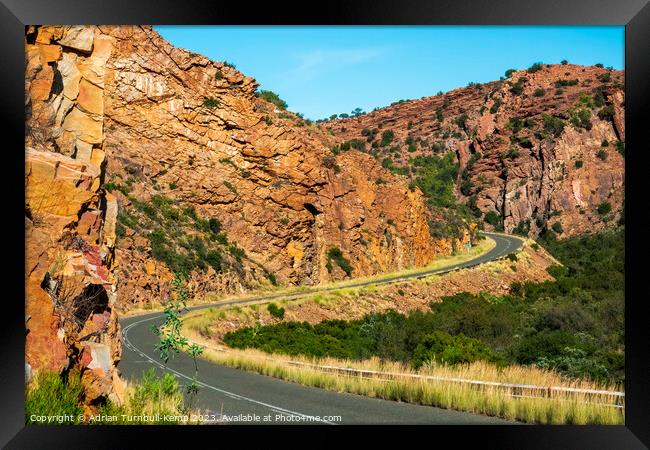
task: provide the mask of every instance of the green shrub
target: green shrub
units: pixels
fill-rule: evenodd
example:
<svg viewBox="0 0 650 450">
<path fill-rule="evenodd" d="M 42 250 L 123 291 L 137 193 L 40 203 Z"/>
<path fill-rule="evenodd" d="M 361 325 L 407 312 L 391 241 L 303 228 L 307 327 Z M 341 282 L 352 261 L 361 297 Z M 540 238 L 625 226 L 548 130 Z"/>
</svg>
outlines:
<svg viewBox="0 0 650 450">
<path fill-rule="evenodd" d="M 496 212 L 491 210 L 491 211 L 486 212 L 484 217 L 486 222 L 491 225 L 495 227 L 501 225 L 501 216 Z"/>
<path fill-rule="evenodd" d="M 469 118 L 467 114 L 464 113 L 455 118 L 455 122 L 459 128 L 463 129 L 466 127 L 466 123 L 468 119 Z"/>
<path fill-rule="evenodd" d="M 499 359 L 495 353 L 493 353 L 487 345 L 477 339 L 467 337 L 462 334 L 452 336 L 442 331 L 435 331 L 424 336 L 413 352 L 412 365 L 417 368 L 428 362 L 433 361 L 445 364 L 450 364 L 469 363 L 480 360 L 484 360 L 493 362 Z"/>
<path fill-rule="evenodd" d="M 602 82 L 605 83 L 610 82 L 611 80 L 611 74 L 608 72 L 607 72 L 597 76 L 597 79 Z"/>
<path fill-rule="evenodd" d="M 288 107 L 287 103 L 283 100 L 274 92 L 266 90 L 260 90 L 257 94 L 259 98 L 261 98 L 273 104 L 282 110 L 284 110 Z"/>
<path fill-rule="evenodd" d="M 555 83 L 555 87 L 558 88 L 570 86 L 574 86 L 578 84 L 578 79 L 568 80 L 562 79 L 564 80 L 557 80 Z"/>
<path fill-rule="evenodd" d="M 267 307 L 268 310 L 271 315 L 276 318 L 280 320 L 283 320 L 285 315 L 285 310 L 283 307 L 279 307 L 274 303 L 269 303 Z"/>
<path fill-rule="evenodd" d="M 625 146 L 623 142 L 619 140 L 618 140 L 616 144 L 616 148 L 619 153 L 623 156 L 625 156 Z"/>
<path fill-rule="evenodd" d="M 607 153 L 605 150 L 601 149 L 597 152 L 596 156 L 601 160 L 604 161 L 607 159 Z"/>
<path fill-rule="evenodd" d="M 583 166 L 583 161 L 581 160 L 576 160 L 575 163 L 575 168 L 582 168 Z"/>
<path fill-rule="evenodd" d="M 217 234 L 221 232 L 222 226 L 220 222 L 217 218 L 210 218 L 208 222 L 210 231 L 215 234 Z"/>
<path fill-rule="evenodd" d="M 530 220 L 523 220 L 518 223 L 518 225 L 512 230 L 512 234 L 520 235 L 523 236 L 527 237 L 530 231 Z"/>
<path fill-rule="evenodd" d="M 493 101 L 493 105 L 490 108 L 490 113 L 495 114 L 498 110 L 499 108 L 502 104 L 502 100 L 498 98 Z"/>
<path fill-rule="evenodd" d="M 552 229 L 555 233 L 560 234 L 564 231 L 562 226 L 560 222 L 556 222 L 552 225 Z"/>
<path fill-rule="evenodd" d="M 203 102 L 203 106 L 210 109 L 217 107 L 220 105 L 220 100 L 216 98 L 210 97 L 206 97 Z"/>
<path fill-rule="evenodd" d="M 394 132 L 391 130 L 384 130 L 386 131 L 382 132 L 380 146 L 383 147 L 387 146 L 393 141 L 394 137 Z"/>
<path fill-rule="evenodd" d="M 602 216 L 607 214 L 612 211 L 611 210 L 612 208 L 610 203 L 608 202 L 603 202 L 598 205 L 597 210 L 598 214 Z"/>
<path fill-rule="evenodd" d="M 555 137 L 559 137 L 564 129 L 564 121 L 560 118 L 546 114 L 543 114 L 543 125 L 545 130 L 549 132 Z"/>
<path fill-rule="evenodd" d="M 542 69 L 543 68 L 543 64 L 541 62 L 537 62 L 527 69 L 528 74 L 529 73 L 534 73 Z"/>
<path fill-rule="evenodd" d="M 35 377 L 26 393 L 25 402 L 25 424 L 39 424 L 43 423 L 30 420 L 31 415 L 44 416 L 62 416 L 67 415 L 72 417 L 72 421 L 63 421 L 62 424 L 79 424 L 78 416 L 83 413 L 83 401 L 84 389 L 79 375 L 71 372 L 66 375 L 61 375 L 55 372 L 39 371 Z"/>
<path fill-rule="evenodd" d="M 569 122 L 577 128 L 583 128 L 589 131 L 592 127 L 591 120 L 590 122 L 591 113 L 588 108 L 584 108 L 576 107 L 569 111 Z"/>
<path fill-rule="evenodd" d="M 526 80 L 524 77 L 521 77 L 517 82 L 512 84 L 510 90 L 510 92 L 514 95 L 518 95 L 522 94 L 523 90 L 523 86 Z"/>
<path fill-rule="evenodd" d="M 598 117 L 602 120 L 610 120 L 613 118 L 614 114 L 614 107 L 611 105 L 610 105 L 603 107 L 598 113 Z"/>
<path fill-rule="evenodd" d="M 327 262 L 329 266 L 328 272 L 331 272 L 331 261 L 334 261 L 347 275 L 351 277 L 352 269 L 348 260 L 344 256 L 338 245 L 329 249 L 327 253 Z"/>
<path fill-rule="evenodd" d="M 546 91 L 542 88 L 538 88 L 533 92 L 533 96 L 536 97 L 540 97 L 544 96 L 544 95 Z"/>
</svg>

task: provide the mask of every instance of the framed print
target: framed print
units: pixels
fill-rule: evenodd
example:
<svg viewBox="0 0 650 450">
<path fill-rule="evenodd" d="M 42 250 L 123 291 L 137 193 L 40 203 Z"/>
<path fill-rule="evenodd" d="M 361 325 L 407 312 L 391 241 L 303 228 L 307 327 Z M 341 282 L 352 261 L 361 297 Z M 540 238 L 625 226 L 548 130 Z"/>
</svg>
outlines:
<svg viewBox="0 0 650 450">
<path fill-rule="evenodd" d="M 3 331 L 3 443 L 9 447 L 115 447 L 134 436 L 164 441 L 169 434 L 212 440 L 215 433 L 288 433 L 365 425 L 379 432 L 439 432 L 462 444 L 475 438 L 496 448 L 645 448 L 648 444 L 648 334 L 643 323 L 644 221 L 644 130 L 648 101 L 648 5 L 642 1 L 557 3 L 343 2 L 325 5 L 316 17 L 298 7 L 263 6 L 255 11 L 232 4 L 180 3 L 2 2 L 3 109 L 11 211 L 10 270 L 24 257 L 24 272 L 11 278 Z"/>
</svg>

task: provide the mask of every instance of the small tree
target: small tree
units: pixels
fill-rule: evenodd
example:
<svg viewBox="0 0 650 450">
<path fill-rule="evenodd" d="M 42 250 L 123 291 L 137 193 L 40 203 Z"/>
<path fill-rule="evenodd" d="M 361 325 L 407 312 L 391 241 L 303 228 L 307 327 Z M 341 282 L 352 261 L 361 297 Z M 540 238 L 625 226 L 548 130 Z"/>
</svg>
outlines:
<svg viewBox="0 0 650 450">
<path fill-rule="evenodd" d="M 198 392 L 197 378 L 198 374 L 198 368 L 197 357 L 202 354 L 203 349 L 195 344 L 189 344 L 187 338 L 181 335 L 182 327 L 182 320 L 179 315 L 184 311 L 188 311 L 187 302 L 189 296 L 187 288 L 185 286 L 185 278 L 183 274 L 177 273 L 172 281 L 172 291 L 174 295 L 170 300 L 164 311 L 164 321 L 158 326 L 152 325 L 152 331 L 159 337 L 159 341 L 154 346 L 164 364 L 165 372 L 170 358 L 184 349 L 188 352 L 193 359 L 195 370 L 191 383 L 186 387 L 187 392 L 190 396 L 190 408 L 193 403 Z M 162 399 L 162 394 L 158 396 Z"/>
</svg>

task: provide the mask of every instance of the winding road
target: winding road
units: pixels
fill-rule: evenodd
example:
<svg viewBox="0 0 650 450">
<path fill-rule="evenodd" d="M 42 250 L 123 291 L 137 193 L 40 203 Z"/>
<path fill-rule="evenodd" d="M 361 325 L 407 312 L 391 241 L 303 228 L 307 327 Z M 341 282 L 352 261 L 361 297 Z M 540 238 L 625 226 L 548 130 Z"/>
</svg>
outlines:
<svg viewBox="0 0 650 450">
<path fill-rule="evenodd" d="M 301 385 L 270 377 L 231 368 L 200 359 L 198 363 L 198 384 L 200 388 L 196 404 L 200 409 L 209 411 L 208 416 L 217 416 L 219 421 L 242 424 L 418 424 L 513 424 L 506 420 L 458 411 L 371 398 L 353 394 L 341 393 Z M 164 368 L 153 349 L 158 338 L 151 330 L 151 326 L 161 324 L 163 317 L 161 311 L 119 320 L 123 330 L 123 353 L 119 368 L 126 379 L 139 379 L 143 372 L 153 366 L 161 374 Z M 350 284 L 345 287 L 360 287 L 408 280 L 474 266 L 500 258 L 518 250 L 523 244 L 522 239 L 512 236 L 486 232 L 482 234 L 495 240 L 496 246 L 486 253 L 468 261 L 433 270 L 386 278 L 380 281 L 368 281 Z M 166 370 L 176 375 L 181 384 L 189 382 L 194 372 L 194 361 L 187 355 L 180 353 L 169 360 Z M 191 307 L 190 311 L 212 307 L 268 301 L 281 297 L 288 298 L 306 295 L 300 292 L 293 294 L 272 294 Z M 325 287 L 309 292 L 334 290 L 341 287 Z"/>
</svg>

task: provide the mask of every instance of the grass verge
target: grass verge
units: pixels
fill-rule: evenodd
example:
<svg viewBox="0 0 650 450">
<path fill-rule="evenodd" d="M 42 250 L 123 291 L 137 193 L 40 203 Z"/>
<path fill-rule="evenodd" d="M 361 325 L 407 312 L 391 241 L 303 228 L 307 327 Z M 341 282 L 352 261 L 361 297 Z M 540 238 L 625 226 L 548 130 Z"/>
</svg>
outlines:
<svg viewBox="0 0 650 450">
<path fill-rule="evenodd" d="M 206 346 L 203 357 L 216 363 L 306 385 L 338 392 L 345 392 L 383 399 L 444 408 L 498 417 L 508 420 L 536 424 L 624 424 L 624 409 L 586 402 L 590 400 L 587 395 L 557 393 L 551 398 L 537 398 L 515 397 L 501 388 L 490 386 L 479 387 L 455 382 L 439 381 L 433 382 L 420 379 L 388 379 L 368 378 L 321 371 L 317 369 L 292 365 L 291 361 L 304 363 L 401 373 L 510 383 L 570 387 L 582 389 L 607 389 L 612 387 L 584 381 L 568 380 L 551 371 L 522 366 L 500 368 L 484 362 L 453 366 L 429 365 L 416 371 L 399 363 L 383 361 L 373 358 L 361 361 L 341 360 L 330 358 L 313 359 L 295 356 L 271 355 L 257 350 L 235 350 L 210 346 Z M 201 345 L 207 344 L 199 336 L 189 333 L 188 337 Z"/>
<path fill-rule="evenodd" d="M 89 414 L 84 409 L 83 395 L 84 389 L 78 374 L 71 373 L 64 375 L 52 372 L 39 372 L 27 388 L 25 406 L 25 421 L 26 425 L 69 424 L 94 424 L 99 425 L 114 424 L 118 425 L 131 424 L 135 425 L 150 424 L 154 425 L 169 424 L 194 424 L 199 422 L 191 419 L 201 413 L 185 404 L 182 389 L 178 381 L 172 374 L 168 373 L 161 377 L 157 377 L 154 368 L 144 372 L 141 379 L 136 383 L 127 383 L 125 393 L 126 401 L 121 406 L 109 400 L 96 405 L 96 413 Z"/>
</svg>

